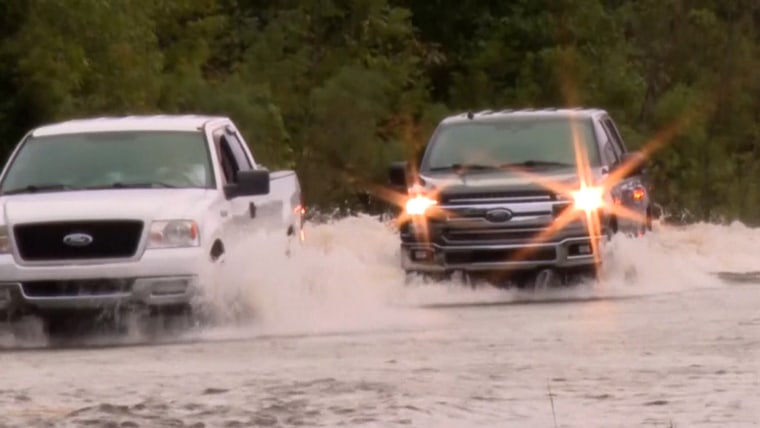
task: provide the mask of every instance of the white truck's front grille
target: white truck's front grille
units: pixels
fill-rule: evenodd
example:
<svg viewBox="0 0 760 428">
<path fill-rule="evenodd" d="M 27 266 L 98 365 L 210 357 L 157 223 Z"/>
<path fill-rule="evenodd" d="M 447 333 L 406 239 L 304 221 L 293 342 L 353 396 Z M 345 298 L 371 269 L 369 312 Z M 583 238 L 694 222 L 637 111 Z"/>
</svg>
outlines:
<svg viewBox="0 0 760 428">
<path fill-rule="evenodd" d="M 93 220 L 91 221 L 70 221 L 18 224 L 13 227 L 15 240 L 20 257 L 27 261 L 48 261 L 117 258 L 128 258 L 134 256 L 138 248 L 143 229 L 143 222 L 138 220 Z M 65 238 L 72 234 L 88 235 L 91 241 L 85 245 L 68 245 Z"/>
</svg>

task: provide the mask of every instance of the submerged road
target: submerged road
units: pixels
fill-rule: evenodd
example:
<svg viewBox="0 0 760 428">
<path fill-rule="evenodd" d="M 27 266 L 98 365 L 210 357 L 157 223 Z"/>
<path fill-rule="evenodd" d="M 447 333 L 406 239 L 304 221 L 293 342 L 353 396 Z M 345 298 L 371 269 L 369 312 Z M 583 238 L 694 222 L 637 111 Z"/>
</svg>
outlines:
<svg viewBox="0 0 760 428">
<path fill-rule="evenodd" d="M 219 427 L 255 426 L 576 427 L 745 427 L 760 424 L 760 287 L 736 284 L 707 289 L 694 289 L 622 299 L 515 304 L 499 303 L 408 308 L 383 315 L 393 318 L 394 323 L 354 329 L 348 319 L 333 331 L 267 335 L 242 328 L 208 333 L 180 344 L 2 351 L 0 355 L 0 426 Z"/>
</svg>

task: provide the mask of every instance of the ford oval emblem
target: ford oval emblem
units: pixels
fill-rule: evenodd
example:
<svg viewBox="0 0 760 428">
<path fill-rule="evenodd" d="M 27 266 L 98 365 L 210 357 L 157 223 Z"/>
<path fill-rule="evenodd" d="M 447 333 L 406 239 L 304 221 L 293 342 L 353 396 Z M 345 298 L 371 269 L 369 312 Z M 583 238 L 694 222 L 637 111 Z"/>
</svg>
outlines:
<svg viewBox="0 0 760 428">
<path fill-rule="evenodd" d="M 70 246 L 77 247 L 83 247 L 88 245 L 93 242 L 93 238 L 91 235 L 84 233 L 72 233 L 63 237 L 63 243 Z"/>
<path fill-rule="evenodd" d="M 513 215 L 512 211 L 507 209 L 499 208 L 497 209 L 493 209 L 485 212 L 485 217 L 488 221 L 497 223 L 509 221 Z"/>
</svg>

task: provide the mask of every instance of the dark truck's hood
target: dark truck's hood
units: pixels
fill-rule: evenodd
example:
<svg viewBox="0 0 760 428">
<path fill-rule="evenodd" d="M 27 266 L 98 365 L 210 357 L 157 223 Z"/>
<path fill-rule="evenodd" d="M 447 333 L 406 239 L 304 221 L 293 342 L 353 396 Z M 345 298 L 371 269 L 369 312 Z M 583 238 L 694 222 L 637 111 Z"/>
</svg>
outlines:
<svg viewBox="0 0 760 428">
<path fill-rule="evenodd" d="M 579 184 L 579 176 L 575 168 L 533 168 L 523 170 L 523 172 L 507 171 L 471 171 L 458 174 L 454 172 L 437 172 L 421 173 L 420 177 L 426 190 L 431 191 L 442 191 L 448 194 L 470 193 L 496 191 L 502 192 L 549 191 L 546 183 L 556 183 L 568 188 L 577 188 Z M 601 170 L 597 169 L 590 171 L 595 184 L 602 178 Z"/>
</svg>

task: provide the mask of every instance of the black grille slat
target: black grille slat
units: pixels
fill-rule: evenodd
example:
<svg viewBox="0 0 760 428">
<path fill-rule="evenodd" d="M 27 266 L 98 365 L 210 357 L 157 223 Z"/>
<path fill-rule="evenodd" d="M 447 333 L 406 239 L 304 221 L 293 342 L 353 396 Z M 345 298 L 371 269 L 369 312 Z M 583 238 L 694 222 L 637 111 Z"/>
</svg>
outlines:
<svg viewBox="0 0 760 428">
<path fill-rule="evenodd" d="M 524 229 L 514 228 L 512 229 L 470 229 L 462 230 L 448 229 L 443 232 L 444 239 L 452 243 L 480 242 L 489 243 L 507 241 L 529 241 L 538 237 L 544 231 L 535 229 Z"/>
<path fill-rule="evenodd" d="M 554 248 L 540 248 L 512 249 L 480 249 L 465 251 L 450 252 L 445 254 L 446 263 L 451 264 L 495 263 L 499 263 L 511 261 L 534 262 L 547 262 L 554 261 L 557 255 Z"/>
<path fill-rule="evenodd" d="M 42 281 L 32 281 L 22 283 L 24 294 L 31 297 L 54 297 L 77 296 L 93 296 L 124 293 L 130 292 L 133 281 L 128 279 L 96 279 L 94 280 Z"/>
<path fill-rule="evenodd" d="M 136 220 L 108 220 L 106 221 L 77 221 L 21 224 L 14 226 L 14 234 L 19 253 L 22 259 L 29 261 L 51 261 L 114 258 L 129 258 L 136 254 L 144 226 L 142 221 Z M 93 241 L 89 245 L 81 246 L 70 246 L 64 243 L 64 236 L 74 233 L 85 233 L 93 237 Z"/>
<path fill-rule="evenodd" d="M 556 200 L 556 195 L 552 192 L 548 190 L 511 190 L 507 191 L 498 191 L 468 192 L 458 193 L 454 192 L 448 193 L 442 193 L 438 196 L 439 203 L 448 205 L 455 204 L 469 204 L 473 200 L 489 200 L 522 199 L 526 201 L 531 199 L 540 200 Z"/>
</svg>

